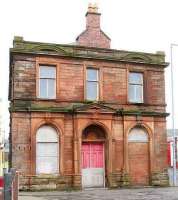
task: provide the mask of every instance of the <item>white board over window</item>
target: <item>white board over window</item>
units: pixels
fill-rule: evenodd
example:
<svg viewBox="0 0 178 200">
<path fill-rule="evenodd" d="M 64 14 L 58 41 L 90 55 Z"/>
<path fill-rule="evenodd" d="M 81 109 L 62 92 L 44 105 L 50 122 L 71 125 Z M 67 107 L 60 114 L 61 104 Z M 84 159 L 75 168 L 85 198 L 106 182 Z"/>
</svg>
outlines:
<svg viewBox="0 0 178 200">
<path fill-rule="evenodd" d="M 43 126 L 37 131 L 36 140 L 36 170 L 37 174 L 55 174 L 59 172 L 58 167 L 59 154 L 58 143 L 58 135 L 55 129 L 49 126 Z"/>
<path fill-rule="evenodd" d="M 131 129 L 131 130 L 128 136 L 128 141 L 131 142 L 148 142 L 149 138 L 148 140 L 148 135 L 145 129 L 143 128 L 135 128 Z"/>
</svg>

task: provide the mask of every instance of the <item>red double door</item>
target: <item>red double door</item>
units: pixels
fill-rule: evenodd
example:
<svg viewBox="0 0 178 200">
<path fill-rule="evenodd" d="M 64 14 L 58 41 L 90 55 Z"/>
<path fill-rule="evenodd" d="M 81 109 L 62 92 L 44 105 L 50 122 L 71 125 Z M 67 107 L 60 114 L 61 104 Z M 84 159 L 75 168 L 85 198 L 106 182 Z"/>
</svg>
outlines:
<svg viewBox="0 0 178 200">
<path fill-rule="evenodd" d="M 87 142 L 82 144 L 82 183 L 83 187 L 104 187 L 104 178 L 105 174 L 104 163 L 104 144 L 102 143 L 91 143 Z"/>
</svg>

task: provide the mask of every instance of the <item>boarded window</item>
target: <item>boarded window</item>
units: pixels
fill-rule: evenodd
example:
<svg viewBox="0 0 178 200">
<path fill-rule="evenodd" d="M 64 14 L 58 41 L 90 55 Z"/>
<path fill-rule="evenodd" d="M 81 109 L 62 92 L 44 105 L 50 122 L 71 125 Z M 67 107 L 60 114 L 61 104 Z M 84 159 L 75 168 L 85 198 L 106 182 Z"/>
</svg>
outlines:
<svg viewBox="0 0 178 200">
<path fill-rule="evenodd" d="M 40 66 L 39 81 L 39 96 L 40 98 L 49 99 L 55 99 L 56 97 L 56 67 L 50 66 Z"/>
<path fill-rule="evenodd" d="M 131 130 L 128 137 L 128 141 L 131 142 L 148 142 L 148 135 L 145 129 L 143 128 L 135 128 L 131 129 Z"/>
<path fill-rule="evenodd" d="M 59 167 L 58 160 L 59 161 L 58 136 L 58 135 L 55 129 L 49 126 L 43 126 L 37 131 L 36 142 L 36 173 L 39 174 L 43 173 L 46 174 L 54 174 L 59 172 L 58 165 Z"/>
<path fill-rule="evenodd" d="M 86 96 L 87 100 L 98 100 L 99 94 L 99 86 L 98 69 L 96 69 L 88 68 L 87 71 L 87 76 L 86 91 Z"/>
</svg>

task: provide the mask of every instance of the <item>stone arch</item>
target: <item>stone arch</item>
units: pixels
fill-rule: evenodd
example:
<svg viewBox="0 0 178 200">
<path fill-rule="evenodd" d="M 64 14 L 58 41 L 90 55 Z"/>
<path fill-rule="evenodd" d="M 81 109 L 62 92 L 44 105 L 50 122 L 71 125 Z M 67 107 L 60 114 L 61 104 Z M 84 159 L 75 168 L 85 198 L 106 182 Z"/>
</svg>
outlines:
<svg viewBox="0 0 178 200">
<path fill-rule="evenodd" d="M 82 135 L 82 141 L 91 139 L 96 140 L 105 140 L 106 136 L 105 131 L 100 127 L 96 125 L 91 125 L 87 127 L 86 128 L 83 132 Z"/>
<path fill-rule="evenodd" d="M 144 123 L 135 123 L 131 125 L 127 128 L 126 133 L 128 139 L 128 134 L 130 133 L 131 129 L 135 128 L 136 127 L 143 128 L 147 131 L 148 135 L 150 141 L 152 141 L 153 133 L 152 129 L 146 124 Z"/>
<path fill-rule="evenodd" d="M 149 142 L 149 136 L 145 128 L 136 126 L 135 127 L 131 129 L 128 135 L 128 142 L 139 142 L 137 141 L 144 142 Z"/>
<path fill-rule="evenodd" d="M 103 128 L 103 132 L 104 131 L 106 135 L 106 139 L 110 139 L 108 138 L 111 137 L 110 131 L 108 127 L 104 124 L 98 121 L 94 121 L 90 122 L 86 124 L 85 125 L 85 126 L 81 128 L 81 130 L 79 134 L 79 138 L 82 138 L 83 131 L 88 127 L 91 125 L 94 125 L 100 127 L 102 130 Z"/>
<path fill-rule="evenodd" d="M 53 121 L 52 122 L 47 120 L 42 120 L 39 122 L 38 123 L 35 127 L 34 126 L 33 133 L 35 133 L 35 138 L 36 136 L 37 130 L 41 127 L 46 125 L 49 126 L 53 127 L 57 132 L 59 136 L 59 140 L 63 135 L 63 131 L 59 125 Z"/>
<path fill-rule="evenodd" d="M 59 135 L 57 131 L 54 127 L 47 124 L 43 124 L 45 125 L 40 126 L 36 133 L 36 142 L 40 142 L 43 141 L 45 142 L 47 138 L 47 134 L 48 133 L 44 132 L 44 137 L 41 135 L 43 134 L 41 130 L 42 130 L 46 127 L 47 127 L 51 135 L 51 137 L 49 138 L 51 142 L 55 141 L 53 142 L 59 141 Z"/>
</svg>

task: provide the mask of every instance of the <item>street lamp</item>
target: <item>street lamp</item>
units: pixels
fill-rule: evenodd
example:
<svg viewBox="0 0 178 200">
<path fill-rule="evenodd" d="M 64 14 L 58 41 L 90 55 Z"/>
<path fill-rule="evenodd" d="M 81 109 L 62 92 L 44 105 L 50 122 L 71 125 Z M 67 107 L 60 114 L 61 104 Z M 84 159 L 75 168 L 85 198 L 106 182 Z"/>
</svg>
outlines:
<svg viewBox="0 0 178 200">
<path fill-rule="evenodd" d="M 176 145 L 177 147 L 176 143 L 176 139 L 175 126 L 175 111 L 174 96 L 174 77 L 173 72 L 174 74 L 173 65 L 173 47 L 178 47 L 178 44 L 171 44 L 170 54 L 171 58 L 170 65 L 171 63 L 171 88 L 172 104 L 172 121 L 173 137 L 173 185 L 176 186 Z"/>
</svg>

